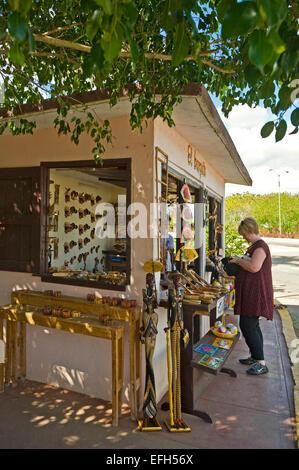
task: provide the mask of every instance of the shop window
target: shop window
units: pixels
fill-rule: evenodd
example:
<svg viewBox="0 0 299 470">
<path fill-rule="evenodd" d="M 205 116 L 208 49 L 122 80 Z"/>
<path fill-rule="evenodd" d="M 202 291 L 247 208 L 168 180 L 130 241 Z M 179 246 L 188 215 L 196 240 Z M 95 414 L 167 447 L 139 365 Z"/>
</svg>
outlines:
<svg viewBox="0 0 299 470">
<path fill-rule="evenodd" d="M 207 244 L 208 251 L 216 251 L 216 254 L 219 254 L 219 251 L 222 247 L 222 237 L 221 232 L 222 234 L 221 215 L 221 203 L 213 197 L 208 197 L 209 207 L 208 220 L 209 220 L 207 228 L 207 241 L 206 246 Z"/>
<path fill-rule="evenodd" d="M 44 207 L 44 240 L 45 248 L 43 262 L 42 280 L 51 282 L 118 290 L 124 290 L 130 279 L 130 240 L 127 236 L 127 208 L 130 203 L 130 187 L 131 183 L 130 162 L 130 159 L 106 160 L 102 166 L 89 161 L 73 162 L 54 164 L 42 163 L 45 184 L 44 195 L 47 202 Z"/>
<path fill-rule="evenodd" d="M 0 270 L 37 273 L 39 272 L 40 260 L 40 202 L 41 198 L 40 187 L 40 167 L 28 168 L 10 168 L 0 169 Z"/>
<path fill-rule="evenodd" d="M 191 196 L 191 202 L 189 203 L 184 202 L 181 194 L 181 190 L 184 184 L 184 179 L 169 173 L 167 176 L 167 188 L 164 186 L 161 187 L 161 191 L 162 199 L 165 200 L 167 195 L 168 208 L 169 228 L 168 234 L 173 238 L 173 258 L 177 257 L 173 267 L 182 271 L 184 270 L 182 258 L 179 250 L 184 247 L 194 248 L 195 238 L 195 228 L 194 203 L 200 202 L 200 189 L 188 184 Z M 162 263 L 163 261 L 165 271 L 169 271 L 170 262 L 169 264 L 170 252 L 165 249 L 166 244 L 165 241 L 162 251 Z M 199 273 L 199 257 L 195 260 L 190 262 L 188 267 L 194 269 Z M 166 180 L 166 168 L 162 166 L 162 180 Z"/>
</svg>

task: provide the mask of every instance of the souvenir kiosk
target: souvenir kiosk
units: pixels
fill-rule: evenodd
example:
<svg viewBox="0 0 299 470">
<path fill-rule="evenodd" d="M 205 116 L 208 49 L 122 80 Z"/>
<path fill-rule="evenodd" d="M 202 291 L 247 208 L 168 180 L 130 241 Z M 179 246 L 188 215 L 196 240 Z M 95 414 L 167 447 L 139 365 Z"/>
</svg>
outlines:
<svg viewBox="0 0 299 470">
<path fill-rule="evenodd" d="M 194 208 L 194 226 L 199 222 L 201 238 L 196 258 L 185 267 L 210 283 L 210 273 L 205 271 L 207 247 L 224 256 L 224 202 L 226 182 L 250 185 L 251 179 L 206 90 L 199 84 L 188 84 L 182 95 L 182 101 L 173 111 L 175 126 L 171 128 L 159 118 L 148 122 L 142 133 L 132 133 L 129 123 L 130 102 L 125 92 L 116 106 L 110 109 L 108 96 L 100 89 L 79 96 L 83 112 L 95 113 L 99 119 L 110 119 L 114 141 L 106 149 L 103 166 L 97 166 L 91 157 L 93 144 L 87 135 L 82 135 L 76 147 L 65 134 L 58 137 L 52 124 L 56 114 L 56 102 L 47 99 L 38 105 L 28 103 L 21 108 L 24 115 L 37 119 L 37 128 L 34 135 L 11 136 L 5 131 L 0 137 L 1 184 L 0 189 L 0 306 L 0 336 L 6 348 L 5 362 L 0 364 L 0 386 L 3 390 L 3 373 L 6 386 L 13 384 L 21 377 L 79 392 L 110 401 L 114 394 L 114 425 L 124 403 L 130 407 L 133 420 L 141 410 L 145 376 L 145 360 L 139 333 L 142 304 L 142 290 L 145 285 L 144 263 L 155 259 L 163 264 L 165 270 L 154 274 L 159 306 L 156 311 L 159 319 L 153 364 L 156 380 L 156 398 L 158 403 L 168 390 L 166 342 L 164 329 L 167 324 L 167 310 L 163 304 L 167 298 L 165 281 L 167 253 L 155 204 L 163 201 L 167 204 L 183 202 L 181 190 L 187 183 Z M 204 336 L 210 328 L 213 302 L 202 315 L 193 315 L 194 342 Z M 174 236 L 174 256 L 179 252 L 176 268 L 184 274 L 183 246 L 190 235 L 187 231 Z M 195 306 L 185 297 L 185 312 L 203 309 L 203 302 Z M 78 100 L 69 99 L 74 106 L 70 112 L 70 119 L 76 116 Z M 109 234 L 111 218 L 119 225 Z M 108 339 L 117 337 L 118 345 L 112 347 Z M 0 119 L 9 119 L 2 109 Z M 171 235 L 176 231 L 174 225 L 169 231 Z M 119 366 L 114 368 L 116 357 Z"/>
</svg>

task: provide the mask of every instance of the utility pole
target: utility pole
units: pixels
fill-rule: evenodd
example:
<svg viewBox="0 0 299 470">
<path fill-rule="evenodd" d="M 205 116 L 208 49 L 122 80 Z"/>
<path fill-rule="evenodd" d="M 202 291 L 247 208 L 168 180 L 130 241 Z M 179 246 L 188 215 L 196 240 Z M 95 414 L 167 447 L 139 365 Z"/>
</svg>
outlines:
<svg viewBox="0 0 299 470">
<path fill-rule="evenodd" d="M 269 171 L 274 171 L 274 172 L 278 177 L 278 192 L 279 210 L 279 232 L 281 236 L 281 210 L 280 193 L 280 178 L 282 173 L 279 172 L 274 169 L 269 169 Z M 290 172 L 286 170 L 282 170 L 282 172 L 288 173 Z"/>
</svg>

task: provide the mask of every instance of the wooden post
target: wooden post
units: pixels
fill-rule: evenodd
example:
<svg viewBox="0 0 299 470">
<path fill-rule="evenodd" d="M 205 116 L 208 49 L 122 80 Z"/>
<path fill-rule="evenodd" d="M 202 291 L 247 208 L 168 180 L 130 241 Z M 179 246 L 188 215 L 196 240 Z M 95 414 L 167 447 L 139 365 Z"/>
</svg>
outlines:
<svg viewBox="0 0 299 470">
<path fill-rule="evenodd" d="M 137 399 L 136 408 L 138 412 L 141 406 L 141 341 L 139 340 L 140 322 L 140 317 L 138 314 L 138 319 L 136 319 L 135 324 L 135 347 L 136 355 L 135 353 L 136 365 L 135 385 L 136 391 L 136 397 Z"/>
<path fill-rule="evenodd" d="M 16 386 L 17 382 L 18 357 L 17 333 L 18 322 L 14 321 L 12 322 L 11 323 L 11 380 L 12 386 Z"/>
<path fill-rule="evenodd" d="M 21 379 L 25 379 L 26 375 L 26 323 L 24 322 L 20 322 L 20 377 Z"/>
<path fill-rule="evenodd" d="M 119 363 L 119 345 L 117 336 L 116 332 L 112 332 L 112 343 L 112 426 L 118 427 L 118 421 L 119 399 L 118 391 Z"/>
<path fill-rule="evenodd" d="M 136 326 L 133 321 L 130 324 L 129 333 L 130 331 L 130 339 L 129 343 L 130 353 L 130 398 L 131 416 L 131 419 L 135 421 L 137 418 L 137 401 L 136 378 L 136 347 L 135 343 L 137 334 L 135 330 Z"/>
<path fill-rule="evenodd" d="M 118 378 L 117 385 L 118 383 L 118 415 L 121 416 L 122 396 L 123 383 L 124 365 L 124 333 L 122 330 L 121 334 L 118 333 L 119 338 L 118 339 L 119 363 Z"/>
<path fill-rule="evenodd" d="M 6 324 L 6 345 L 5 366 L 5 378 L 4 382 L 6 386 L 10 383 L 11 375 L 11 323 L 12 322 L 7 319 Z"/>
<path fill-rule="evenodd" d="M 4 362 L 0 362 L 0 392 L 1 394 L 4 390 Z M 3 341 L 3 319 L 0 319 L 0 340 Z M 4 360 L 6 359 L 4 358 L 3 358 Z"/>
</svg>

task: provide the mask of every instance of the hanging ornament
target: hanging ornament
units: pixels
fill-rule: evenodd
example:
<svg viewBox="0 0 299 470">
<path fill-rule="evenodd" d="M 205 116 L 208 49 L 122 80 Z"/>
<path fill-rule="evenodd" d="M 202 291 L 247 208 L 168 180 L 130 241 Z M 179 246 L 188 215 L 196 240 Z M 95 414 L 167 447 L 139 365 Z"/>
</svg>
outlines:
<svg viewBox="0 0 299 470">
<path fill-rule="evenodd" d="M 182 187 L 180 192 L 183 199 L 185 203 L 191 203 L 192 201 L 191 193 L 189 188 L 187 184 L 185 183 Z"/>
<path fill-rule="evenodd" d="M 184 243 L 188 241 L 193 240 L 194 236 L 193 237 L 193 232 L 190 225 L 188 224 L 184 226 L 182 231 L 181 234 L 180 243 Z"/>
<path fill-rule="evenodd" d="M 194 248 L 186 247 L 181 247 L 176 254 L 175 259 L 175 261 L 180 261 L 180 257 L 182 261 L 185 262 L 189 263 L 196 259 L 199 256 L 197 252 Z"/>
<path fill-rule="evenodd" d="M 187 205 L 184 204 L 183 207 L 182 212 L 182 216 L 183 220 L 189 223 L 191 223 L 193 220 L 193 214 L 191 208 Z"/>
</svg>

